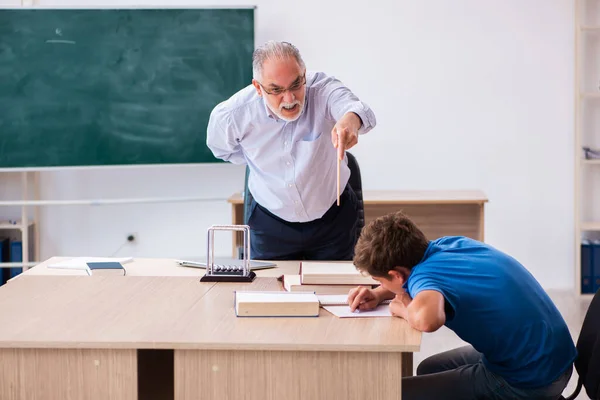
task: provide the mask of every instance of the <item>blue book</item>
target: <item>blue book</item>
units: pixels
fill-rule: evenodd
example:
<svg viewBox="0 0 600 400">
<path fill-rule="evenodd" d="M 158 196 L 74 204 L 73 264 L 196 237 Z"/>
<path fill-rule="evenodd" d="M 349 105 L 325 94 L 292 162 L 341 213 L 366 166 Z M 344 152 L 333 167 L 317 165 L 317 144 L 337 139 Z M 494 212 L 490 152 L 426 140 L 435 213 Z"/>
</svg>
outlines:
<svg viewBox="0 0 600 400">
<path fill-rule="evenodd" d="M 12 241 L 10 244 L 10 262 L 22 262 L 22 241 Z M 22 268 L 18 267 L 11 267 L 10 270 L 9 279 L 11 279 L 18 275 L 22 272 Z"/>
<path fill-rule="evenodd" d="M 594 268 L 593 263 L 593 259 L 592 244 L 589 240 L 585 239 L 581 241 L 581 293 L 593 293 L 593 272 Z"/>
<path fill-rule="evenodd" d="M 0 262 L 6 263 L 10 261 L 10 238 L 0 238 Z M 0 268 L 0 286 L 7 282 L 10 276 L 10 272 L 8 268 Z"/>
<path fill-rule="evenodd" d="M 600 240 L 591 240 L 591 247 L 592 251 L 589 264 L 590 264 L 590 270 L 589 274 L 590 278 L 590 284 L 586 293 L 596 293 L 597 290 L 600 289 Z"/>
<path fill-rule="evenodd" d="M 88 262 L 87 265 L 90 270 L 91 275 L 105 274 L 107 272 L 114 272 L 119 275 L 126 275 L 126 271 L 123 265 L 119 262 Z"/>
</svg>

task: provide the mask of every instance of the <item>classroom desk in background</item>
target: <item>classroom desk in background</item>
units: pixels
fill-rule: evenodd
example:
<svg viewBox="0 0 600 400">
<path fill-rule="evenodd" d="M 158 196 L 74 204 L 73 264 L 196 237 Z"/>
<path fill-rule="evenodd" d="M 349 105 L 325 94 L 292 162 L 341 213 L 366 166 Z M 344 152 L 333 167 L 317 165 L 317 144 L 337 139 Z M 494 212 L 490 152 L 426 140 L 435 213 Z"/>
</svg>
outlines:
<svg viewBox="0 0 600 400">
<path fill-rule="evenodd" d="M 434 239 L 444 236 L 462 235 L 484 242 L 484 204 L 489 201 L 483 192 L 475 190 L 431 191 L 372 191 L 364 190 L 363 197 L 365 220 L 366 224 L 376 218 L 395 211 L 402 210 L 420 227 L 429 239 Z M 228 199 L 232 212 L 232 224 L 244 224 L 244 207 L 242 193 L 236 193 Z M 243 245 L 242 233 L 234 231 L 232 253 L 235 258 L 238 254 L 238 248 Z"/>
<path fill-rule="evenodd" d="M 288 261 L 279 263 L 276 269 L 257 271 L 258 276 L 253 283 L 203 283 L 198 281 L 204 270 L 179 266 L 170 259 L 138 259 L 126 264 L 127 276 L 84 276 L 85 272 L 48 269 L 47 265 L 62 259 L 54 257 L 18 276 L 0 288 L 0 382 L 0 399 L 15 400 L 41 398 L 102 400 L 141 399 L 179 400 L 216 399 L 357 399 L 371 398 L 396 400 L 401 398 L 401 375 L 412 375 L 412 353 L 420 350 L 421 334 L 399 318 L 362 318 L 340 319 L 321 309 L 319 318 L 236 318 L 233 308 L 233 292 L 238 289 L 261 290 L 283 290 L 277 277 L 284 273 L 298 273 L 299 262 Z"/>
</svg>

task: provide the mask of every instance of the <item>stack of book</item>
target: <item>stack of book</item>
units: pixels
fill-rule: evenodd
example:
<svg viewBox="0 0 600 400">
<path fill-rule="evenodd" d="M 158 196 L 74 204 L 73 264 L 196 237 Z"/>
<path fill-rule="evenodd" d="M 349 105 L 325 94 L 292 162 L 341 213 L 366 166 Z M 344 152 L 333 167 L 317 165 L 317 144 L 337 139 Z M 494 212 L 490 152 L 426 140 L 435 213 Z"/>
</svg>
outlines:
<svg viewBox="0 0 600 400">
<path fill-rule="evenodd" d="M 283 280 L 284 291 L 236 291 L 234 297 L 234 308 L 236 317 L 318 317 L 320 306 L 342 305 L 347 308 L 347 295 L 351 289 L 362 286 L 371 288 L 380 284 L 369 276 L 361 274 L 351 262 L 324 262 L 309 261 L 301 263 L 299 275 L 284 275 Z"/>
<path fill-rule="evenodd" d="M 303 261 L 300 267 L 300 271 L 299 275 L 283 275 L 283 282 L 284 289 L 289 292 L 310 292 L 321 295 L 347 294 L 351 289 L 361 286 L 372 288 L 380 284 L 368 275 L 364 275 L 356 269 L 352 262 L 335 262 Z"/>
</svg>

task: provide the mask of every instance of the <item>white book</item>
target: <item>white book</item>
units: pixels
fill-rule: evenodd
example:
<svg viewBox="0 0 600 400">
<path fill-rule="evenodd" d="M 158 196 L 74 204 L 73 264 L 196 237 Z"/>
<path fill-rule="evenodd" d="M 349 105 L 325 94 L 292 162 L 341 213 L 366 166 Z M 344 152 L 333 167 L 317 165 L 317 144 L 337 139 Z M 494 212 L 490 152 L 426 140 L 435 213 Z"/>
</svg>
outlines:
<svg viewBox="0 0 600 400">
<path fill-rule="evenodd" d="M 301 276 L 302 284 L 319 284 L 328 285 L 337 284 L 366 285 L 379 285 L 379 282 L 375 281 L 372 277 L 365 275 L 358 271 L 352 262 L 329 262 L 303 261 L 301 264 Z"/>
<path fill-rule="evenodd" d="M 123 257 L 119 258 L 105 257 L 75 257 L 67 260 L 56 263 L 50 264 L 49 263 L 48 268 L 80 270 L 86 271 L 91 275 L 90 269 L 87 265 L 88 262 L 118 262 L 124 264 L 133 261 L 133 257 Z"/>
<path fill-rule="evenodd" d="M 317 317 L 319 313 L 319 301 L 317 297 L 314 293 L 302 292 L 294 293 L 278 291 L 236 291 L 234 305 L 237 317 L 295 317 L 306 316 Z"/>
</svg>

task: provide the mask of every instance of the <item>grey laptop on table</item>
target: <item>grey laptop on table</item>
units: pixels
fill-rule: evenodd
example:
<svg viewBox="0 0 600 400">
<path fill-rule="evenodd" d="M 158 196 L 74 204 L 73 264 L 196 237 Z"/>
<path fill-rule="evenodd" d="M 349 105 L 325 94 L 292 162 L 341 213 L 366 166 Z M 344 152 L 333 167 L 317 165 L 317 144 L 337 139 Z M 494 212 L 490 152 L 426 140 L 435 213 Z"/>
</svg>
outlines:
<svg viewBox="0 0 600 400">
<path fill-rule="evenodd" d="M 214 267 L 236 267 L 243 268 L 243 260 L 241 259 L 228 258 L 216 257 L 214 261 Z M 179 259 L 175 261 L 181 266 L 188 267 L 201 268 L 206 269 L 206 258 L 202 259 L 197 259 Z M 250 263 L 250 270 L 256 270 L 272 268 L 276 267 L 276 263 L 251 260 Z"/>
</svg>

